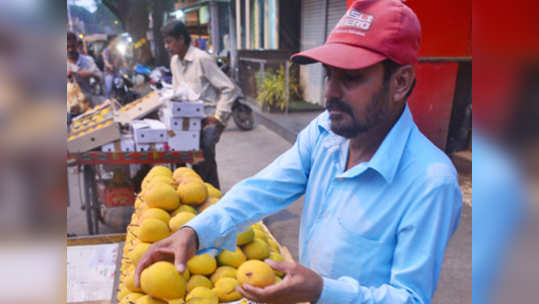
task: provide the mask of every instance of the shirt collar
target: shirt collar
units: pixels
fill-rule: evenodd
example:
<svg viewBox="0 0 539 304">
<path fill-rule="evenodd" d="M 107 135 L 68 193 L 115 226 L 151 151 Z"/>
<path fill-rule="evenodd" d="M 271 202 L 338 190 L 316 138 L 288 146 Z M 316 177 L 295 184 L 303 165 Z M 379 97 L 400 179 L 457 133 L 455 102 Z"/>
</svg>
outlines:
<svg viewBox="0 0 539 304">
<path fill-rule="evenodd" d="M 409 135 L 414 125 L 413 119 L 411 113 L 407 104 L 406 104 L 403 112 L 398 120 L 387 135 L 367 165 L 381 174 L 389 184 L 393 179 L 397 170 L 409 137 Z"/>
<path fill-rule="evenodd" d="M 184 61 L 189 61 L 189 62 L 193 61 L 194 57 L 194 53 L 195 51 L 194 49 L 195 47 L 191 45 L 189 45 L 189 47 L 187 51 L 185 56 L 184 57 Z"/>
<path fill-rule="evenodd" d="M 75 64 L 78 66 L 81 66 L 83 59 L 83 55 L 79 53 L 78 59 L 77 60 Z"/>
<path fill-rule="evenodd" d="M 407 103 L 400 117 L 390 131 L 386 136 L 377 150 L 369 162 L 356 165 L 343 174 L 342 177 L 353 177 L 363 172 L 367 166 L 380 173 L 388 183 L 392 181 L 397 170 L 405 148 L 410 132 L 414 125 L 413 119 Z M 324 130 L 330 133 L 330 124 L 329 115 L 326 111 L 321 118 L 318 124 L 319 128 Z M 346 144 L 340 146 L 345 149 L 344 154 L 347 155 L 349 146 L 348 144 L 349 140 L 346 140 Z"/>
<path fill-rule="evenodd" d="M 325 130 L 326 132 L 330 132 L 330 125 L 329 114 L 327 110 L 321 114 L 321 115 L 318 122 L 318 126 L 320 130 L 320 131 Z"/>
</svg>

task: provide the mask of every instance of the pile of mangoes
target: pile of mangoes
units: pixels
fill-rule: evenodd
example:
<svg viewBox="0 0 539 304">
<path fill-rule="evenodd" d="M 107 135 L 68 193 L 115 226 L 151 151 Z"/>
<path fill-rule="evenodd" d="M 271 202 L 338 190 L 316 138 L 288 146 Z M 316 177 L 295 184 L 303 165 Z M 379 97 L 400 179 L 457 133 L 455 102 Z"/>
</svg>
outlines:
<svg viewBox="0 0 539 304">
<path fill-rule="evenodd" d="M 276 271 L 262 260 L 267 259 L 284 261 L 279 246 L 267 232 L 262 224 L 257 223 L 237 235 L 237 249 L 233 252 L 224 250 L 214 257 L 208 253 L 194 255 L 187 263 L 187 270 L 180 274 L 172 263 L 163 261 L 152 264 L 141 273 L 141 287 L 135 287 L 134 278 L 136 264 L 152 243 L 168 237 L 199 214 L 218 202 L 221 197 L 221 192 L 210 184 L 204 182 L 195 171 L 187 167 L 180 167 L 173 172 L 165 166 L 154 166 L 141 183 L 141 193 L 137 196 L 134 213 L 128 226 L 120 271 L 120 281 L 117 297 L 120 304 L 138 304 L 161 303 L 175 304 L 184 303 L 194 304 L 199 303 L 215 304 L 232 302 L 236 303 L 243 298 L 235 289 L 238 284 L 247 283 L 256 286 L 262 287 L 279 282 L 283 274 Z"/>
</svg>

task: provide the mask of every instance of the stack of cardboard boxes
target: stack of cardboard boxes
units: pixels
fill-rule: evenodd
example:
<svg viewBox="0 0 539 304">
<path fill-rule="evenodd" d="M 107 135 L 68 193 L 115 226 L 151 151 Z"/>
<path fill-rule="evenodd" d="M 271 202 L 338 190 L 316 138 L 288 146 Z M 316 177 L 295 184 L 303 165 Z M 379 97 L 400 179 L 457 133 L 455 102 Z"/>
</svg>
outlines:
<svg viewBox="0 0 539 304">
<path fill-rule="evenodd" d="M 201 121 L 205 114 L 203 102 L 197 101 L 185 101 L 173 99 L 158 92 L 153 92 L 140 99 L 122 107 L 116 103 L 112 102 L 76 119 L 71 127 L 67 145 L 69 152 L 74 153 L 84 152 L 99 148 L 103 152 L 187 151 L 200 150 L 200 139 Z M 151 113 L 158 111 L 160 120 L 150 119 L 142 119 Z"/>
<path fill-rule="evenodd" d="M 202 102 L 194 102 L 168 101 L 160 111 L 160 118 L 161 120 L 169 131 L 168 144 L 168 148 L 172 151 L 184 151 L 199 150 L 200 144 L 200 139 L 201 121 L 204 116 L 204 107 Z"/>
</svg>

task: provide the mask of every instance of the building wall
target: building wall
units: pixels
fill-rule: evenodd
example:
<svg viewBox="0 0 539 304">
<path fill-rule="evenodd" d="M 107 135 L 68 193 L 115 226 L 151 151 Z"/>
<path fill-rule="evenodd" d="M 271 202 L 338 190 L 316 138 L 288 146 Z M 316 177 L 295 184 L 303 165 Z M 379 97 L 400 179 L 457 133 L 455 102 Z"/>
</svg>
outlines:
<svg viewBox="0 0 539 304">
<path fill-rule="evenodd" d="M 278 28 L 279 50 L 283 50 L 295 52 L 298 52 L 300 48 L 300 18 L 297 17 L 301 14 L 301 0 L 278 0 L 278 6 Z"/>
<path fill-rule="evenodd" d="M 299 26 L 300 0 L 235 0 L 233 5 L 236 17 L 237 48 L 240 50 L 276 50 L 299 51 Z"/>
<path fill-rule="evenodd" d="M 236 15 L 236 32 L 238 52 L 238 77 L 239 84 L 245 95 L 256 98 L 258 87 L 256 75 L 260 73 L 260 63 L 251 61 L 252 59 L 265 61 L 264 67 L 266 72 L 272 72 L 284 65 L 291 55 L 299 51 L 300 39 L 300 14 L 301 0 L 235 0 L 233 8 Z M 297 67 L 292 67 L 294 74 L 298 74 Z"/>
<path fill-rule="evenodd" d="M 316 47 L 322 45 L 331 31 L 345 12 L 346 0 L 301 0 L 301 21 L 300 50 L 304 50 Z M 303 90 L 304 99 L 309 102 L 322 105 L 324 104 L 324 97 L 323 93 L 324 85 L 323 67 L 318 63 L 300 66 L 300 85 Z"/>
<path fill-rule="evenodd" d="M 273 72 L 279 69 L 289 59 L 293 52 L 284 50 L 238 50 L 239 64 L 239 85 L 244 95 L 249 97 L 256 98 L 257 96 L 258 85 L 256 76 L 260 71 L 260 64 L 258 63 L 247 61 L 241 59 L 260 59 L 266 61 L 264 65 L 266 72 Z M 297 66 L 291 66 L 291 74 L 298 75 Z"/>
<path fill-rule="evenodd" d="M 321 45 L 324 41 L 325 37 L 324 28 L 325 30 L 324 3 L 326 1 L 314 0 L 301 0 L 301 32 L 300 47 L 301 51 Z M 321 97 L 323 85 L 323 79 L 322 68 L 320 64 L 300 65 L 300 85 L 303 90 L 303 96 L 304 100 L 313 103 L 321 104 Z"/>
</svg>

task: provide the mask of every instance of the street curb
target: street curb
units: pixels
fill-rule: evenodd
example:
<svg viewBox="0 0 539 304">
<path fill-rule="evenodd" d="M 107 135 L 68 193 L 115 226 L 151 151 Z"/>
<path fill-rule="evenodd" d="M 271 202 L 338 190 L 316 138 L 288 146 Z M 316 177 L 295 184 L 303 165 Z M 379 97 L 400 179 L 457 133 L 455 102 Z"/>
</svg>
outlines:
<svg viewBox="0 0 539 304">
<path fill-rule="evenodd" d="M 259 107 L 255 103 L 254 99 L 248 97 L 248 101 L 256 116 L 256 121 L 262 124 L 266 127 L 280 136 L 291 144 L 295 143 L 298 133 L 291 129 L 279 123 L 274 120 L 267 114 L 261 111 Z M 286 115 L 285 113 L 281 115 Z"/>
<path fill-rule="evenodd" d="M 472 150 L 466 150 L 462 151 L 456 152 L 450 155 L 450 157 L 454 165 L 459 173 L 462 174 L 471 175 L 472 173 Z"/>
</svg>

